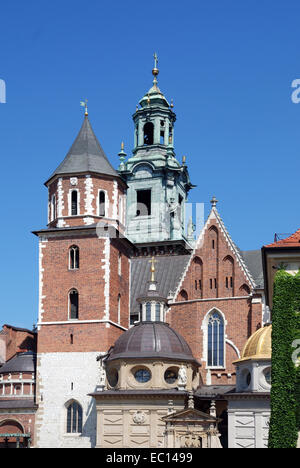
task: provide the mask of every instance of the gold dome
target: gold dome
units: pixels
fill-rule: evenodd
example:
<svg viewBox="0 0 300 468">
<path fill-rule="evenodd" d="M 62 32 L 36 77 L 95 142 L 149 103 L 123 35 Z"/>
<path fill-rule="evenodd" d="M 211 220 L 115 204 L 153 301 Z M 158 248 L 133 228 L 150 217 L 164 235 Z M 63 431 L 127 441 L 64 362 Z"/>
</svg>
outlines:
<svg viewBox="0 0 300 468">
<path fill-rule="evenodd" d="M 272 349 L 272 343 L 271 339 L 272 331 L 272 325 L 269 325 L 259 329 L 249 338 L 244 347 L 241 358 L 237 362 L 248 360 L 271 359 Z"/>
</svg>

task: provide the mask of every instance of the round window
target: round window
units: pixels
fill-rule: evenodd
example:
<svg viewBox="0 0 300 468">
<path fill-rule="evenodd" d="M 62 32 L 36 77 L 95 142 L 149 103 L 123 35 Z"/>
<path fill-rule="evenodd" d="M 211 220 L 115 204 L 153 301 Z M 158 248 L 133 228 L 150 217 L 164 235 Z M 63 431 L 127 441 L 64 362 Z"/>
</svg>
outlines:
<svg viewBox="0 0 300 468">
<path fill-rule="evenodd" d="M 151 374 L 149 370 L 144 368 L 137 370 L 134 374 L 134 376 L 137 382 L 141 383 L 145 383 L 149 381 L 151 378 Z"/>
<path fill-rule="evenodd" d="M 167 369 L 164 375 L 165 380 L 168 384 L 172 384 L 175 383 L 178 377 L 178 375 L 177 370 L 173 369 Z"/>
<path fill-rule="evenodd" d="M 264 370 L 264 375 L 265 379 L 269 386 L 270 384 L 271 386 L 271 368 L 268 368 Z"/>
</svg>

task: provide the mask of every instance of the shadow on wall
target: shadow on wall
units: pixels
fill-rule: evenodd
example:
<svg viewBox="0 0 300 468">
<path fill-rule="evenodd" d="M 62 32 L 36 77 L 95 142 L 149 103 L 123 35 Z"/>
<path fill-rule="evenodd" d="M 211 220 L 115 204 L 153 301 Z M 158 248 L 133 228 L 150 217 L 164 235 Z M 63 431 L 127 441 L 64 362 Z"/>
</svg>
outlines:
<svg viewBox="0 0 300 468">
<path fill-rule="evenodd" d="M 86 417 L 85 422 L 83 428 L 82 437 L 86 437 L 90 439 L 91 447 L 91 448 L 95 448 L 96 444 L 96 431 L 97 421 L 96 404 L 95 399 L 91 397 L 91 399 L 86 412 Z M 96 393 L 96 388 L 94 390 Z"/>
</svg>

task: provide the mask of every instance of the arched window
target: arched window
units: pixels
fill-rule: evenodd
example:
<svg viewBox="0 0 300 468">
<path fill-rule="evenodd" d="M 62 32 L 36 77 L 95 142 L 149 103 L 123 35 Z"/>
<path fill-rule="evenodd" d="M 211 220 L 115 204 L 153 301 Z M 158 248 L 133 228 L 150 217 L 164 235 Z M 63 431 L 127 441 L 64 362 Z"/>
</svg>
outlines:
<svg viewBox="0 0 300 468">
<path fill-rule="evenodd" d="M 251 293 L 250 289 L 247 284 L 243 284 L 240 288 L 239 291 L 239 295 L 250 295 L 250 291 Z"/>
<path fill-rule="evenodd" d="M 69 250 L 69 269 L 72 270 L 79 269 L 79 248 L 76 246 L 72 246 Z"/>
<path fill-rule="evenodd" d="M 154 130 L 154 126 L 152 122 L 147 122 L 144 127 L 144 145 L 153 145 Z"/>
<path fill-rule="evenodd" d="M 70 403 L 67 408 L 67 433 L 82 433 L 82 415 L 83 413 L 82 408 L 79 403 L 78 404 L 75 400 L 74 402 Z"/>
<path fill-rule="evenodd" d="M 146 305 L 146 321 L 151 321 L 151 303 L 148 302 Z"/>
<path fill-rule="evenodd" d="M 71 193 L 71 215 L 73 216 L 77 216 L 78 214 L 78 195 L 77 190 L 73 190 Z"/>
<path fill-rule="evenodd" d="M 225 337 L 224 330 L 224 322 L 222 316 L 215 310 L 210 316 L 208 322 L 208 356 L 207 365 L 210 367 L 224 367 L 224 341 Z"/>
<path fill-rule="evenodd" d="M 99 193 L 99 216 L 101 217 L 105 217 L 106 215 L 106 199 L 105 192 L 101 190 Z"/>
<path fill-rule="evenodd" d="M 69 294 L 69 315 L 70 319 L 78 319 L 79 313 L 79 297 L 78 292 L 76 289 L 72 289 Z"/>
</svg>

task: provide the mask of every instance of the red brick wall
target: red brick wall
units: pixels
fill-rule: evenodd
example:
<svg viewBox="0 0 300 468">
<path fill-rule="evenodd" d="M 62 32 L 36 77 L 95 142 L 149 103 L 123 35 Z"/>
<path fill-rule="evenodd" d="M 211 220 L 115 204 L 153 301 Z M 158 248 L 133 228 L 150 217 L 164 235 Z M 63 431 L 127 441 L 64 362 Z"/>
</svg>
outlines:
<svg viewBox="0 0 300 468">
<path fill-rule="evenodd" d="M 191 347 L 195 357 L 201 361 L 204 356 L 204 338 L 202 328 L 204 318 L 214 307 L 223 313 L 227 322 L 225 332 L 227 340 L 231 341 L 241 353 L 248 338 L 255 330 L 261 326 L 262 312 L 262 303 L 252 304 L 252 300 L 248 297 L 245 289 L 240 289 L 245 285 L 250 291 L 251 285 L 233 252 L 230 248 L 223 233 L 215 222 L 211 220 L 205 232 L 203 241 L 196 250 L 194 256 L 183 281 L 175 304 L 171 306 L 167 319 L 171 326 L 179 332 L 187 341 Z M 235 368 L 232 363 L 239 358 L 232 344 L 226 343 L 225 357 L 226 361 L 226 369 L 211 369 L 213 384 L 235 384 Z M 206 383 L 206 362 L 202 362 L 202 377 Z M 184 289 L 188 295 L 188 302 L 182 300 L 180 293 Z M 199 280 L 201 280 L 202 290 L 199 290 Z M 226 277 L 230 279 L 226 288 Z M 234 278 L 231 288 L 230 277 Z"/>
<path fill-rule="evenodd" d="M 92 209 L 93 215 L 86 213 L 86 208 L 85 204 L 86 200 L 86 175 L 81 175 L 77 177 L 78 182 L 76 186 L 72 186 L 70 182 L 70 176 L 61 177 L 62 181 L 63 199 L 64 207 L 61 215 L 66 218 L 65 221 L 68 226 L 72 226 L 85 225 L 82 217 L 89 216 L 95 217 L 95 221 L 103 219 L 98 216 L 98 198 L 99 190 L 105 191 L 108 204 L 108 210 L 104 219 L 113 218 L 113 206 L 115 202 L 114 197 L 114 181 L 108 177 L 95 175 L 91 176 L 93 187 L 91 192 L 93 196 L 92 205 Z M 70 190 L 76 190 L 80 193 L 78 197 L 79 203 L 79 216 L 70 217 L 69 196 Z M 56 195 L 56 212 L 58 215 L 58 179 L 56 179 L 49 185 L 48 198 L 49 207 L 51 201 L 52 195 Z M 120 214 L 119 203 L 119 197 L 125 194 L 125 187 L 123 183 L 117 180 L 117 218 Z M 56 220 L 50 223 L 50 227 L 56 227 Z"/>
<path fill-rule="evenodd" d="M 75 237 L 73 232 L 69 236 L 52 238 L 43 244 L 42 255 L 43 283 L 41 292 L 43 309 L 42 322 L 68 322 L 64 324 L 46 325 L 40 328 L 38 340 L 38 352 L 62 352 L 95 351 L 107 349 L 111 346 L 122 331 L 118 326 L 113 332 L 114 325 L 112 323 L 109 328 L 106 323 L 79 323 L 83 321 L 105 319 L 107 300 L 105 296 L 107 289 L 105 282 L 105 261 L 109 260 L 109 320 L 118 323 L 118 295 L 121 294 L 120 308 L 121 318 L 120 325 L 126 328 L 128 327 L 129 307 L 129 262 L 128 253 L 123 243 L 116 239 L 108 240 L 98 238 L 95 233 L 89 231 L 87 234 Z M 72 288 L 77 289 L 79 296 L 79 318 L 77 322 L 69 321 L 68 310 L 68 295 Z M 69 248 L 73 245 L 78 246 L 80 254 L 79 270 L 69 270 Z M 119 253 L 121 253 L 121 275 L 118 274 L 118 261 Z M 109 256 L 105 258 L 106 253 L 105 246 L 106 241 L 110 243 Z"/>
<path fill-rule="evenodd" d="M 35 414 L 28 414 L 0 413 L 0 433 L 20 433 L 24 430 L 25 433 L 30 433 L 32 439 L 31 446 L 35 445 L 34 444 L 34 434 Z M 0 444 L 4 444 L 4 439 L 0 437 Z M 10 442 L 14 441 L 10 438 Z"/>
<path fill-rule="evenodd" d="M 2 338 L 5 337 L 6 349 L 6 359 L 7 361 L 13 357 L 17 353 L 21 351 L 36 351 L 36 334 L 27 330 L 20 330 L 16 328 L 4 325 Z"/>
</svg>

